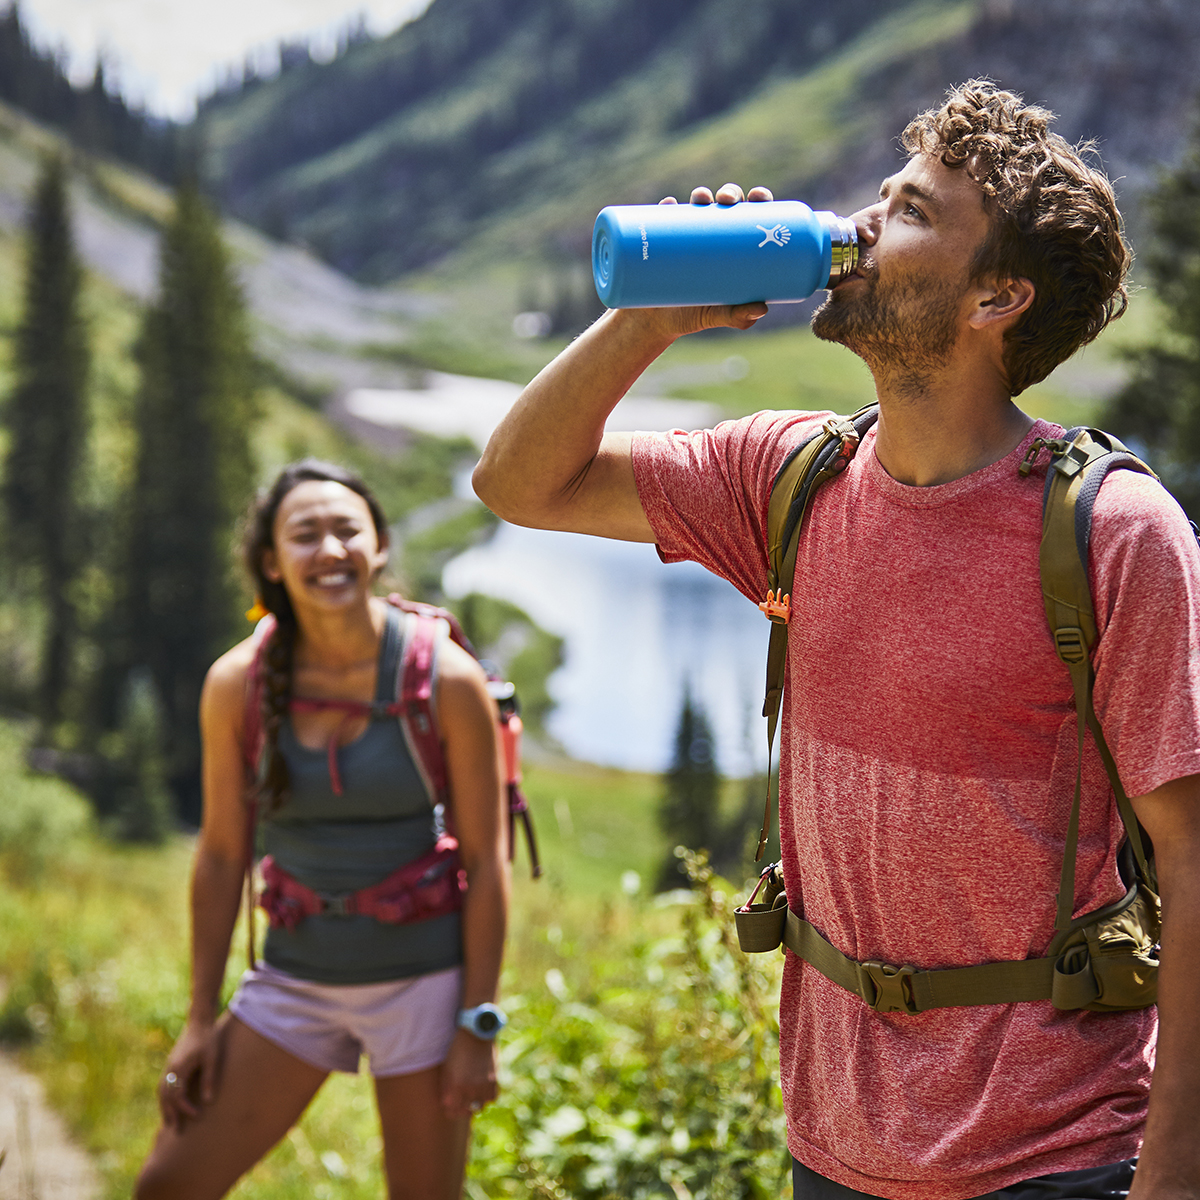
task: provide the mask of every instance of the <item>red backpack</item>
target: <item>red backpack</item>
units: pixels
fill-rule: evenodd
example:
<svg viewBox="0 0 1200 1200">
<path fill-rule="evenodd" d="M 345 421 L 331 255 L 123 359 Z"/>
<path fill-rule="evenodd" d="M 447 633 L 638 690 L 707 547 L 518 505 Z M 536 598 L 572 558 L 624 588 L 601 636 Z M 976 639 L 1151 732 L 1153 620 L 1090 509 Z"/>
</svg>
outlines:
<svg viewBox="0 0 1200 1200">
<path fill-rule="evenodd" d="M 459 910 L 466 881 L 453 831 L 444 754 L 432 707 L 434 650 L 445 624 L 452 639 L 474 657 L 479 659 L 456 618 L 446 610 L 390 594 L 387 601 L 412 617 L 396 676 L 393 701 L 382 703 L 293 696 L 288 704 L 292 711 L 342 710 L 345 722 L 361 716 L 395 715 L 433 805 L 443 813 L 441 834 L 428 854 L 397 869 L 381 882 L 353 893 L 333 896 L 319 894 L 293 877 L 266 855 L 260 864 L 265 888 L 257 900 L 273 926 L 295 927 L 303 918 L 327 911 L 340 915 L 369 915 L 388 923 L 409 923 Z M 254 965 L 255 856 L 258 810 L 255 792 L 266 738 L 262 724 L 263 668 L 266 648 L 276 620 L 270 614 L 257 623 L 255 655 L 248 674 L 242 750 L 247 772 L 247 916 L 250 966 Z M 542 874 L 528 802 L 520 789 L 520 742 L 522 727 L 514 686 L 488 671 L 488 688 L 495 702 L 505 764 L 509 819 L 509 859 L 515 854 L 515 819 L 522 820 L 534 879 Z M 342 794 L 337 758 L 339 726 L 330 737 L 327 753 L 333 793 Z"/>
</svg>

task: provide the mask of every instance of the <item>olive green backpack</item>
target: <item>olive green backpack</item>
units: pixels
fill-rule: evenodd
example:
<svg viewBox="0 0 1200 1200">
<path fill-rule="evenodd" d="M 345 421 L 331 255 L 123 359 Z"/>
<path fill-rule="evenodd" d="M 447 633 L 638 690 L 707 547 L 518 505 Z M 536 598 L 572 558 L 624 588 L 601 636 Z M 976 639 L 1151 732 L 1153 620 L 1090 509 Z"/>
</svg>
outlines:
<svg viewBox="0 0 1200 1200">
<path fill-rule="evenodd" d="M 782 944 L 878 1012 L 920 1012 L 935 1008 L 1050 999 L 1061 1010 L 1115 1011 L 1148 1007 L 1156 1001 L 1160 908 L 1151 847 L 1133 812 L 1093 707 L 1090 653 L 1098 637 L 1086 570 L 1092 510 L 1102 479 L 1115 467 L 1155 474 L 1115 438 L 1099 430 L 1079 428 L 1058 439 L 1035 439 L 1019 469 L 1026 476 L 1043 448 L 1051 454 L 1043 500 L 1043 530 L 1039 564 L 1047 619 L 1058 655 L 1071 675 L 1078 721 L 1078 762 L 1056 909 L 1056 932 L 1045 957 L 935 970 L 875 961 L 857 962 L 840 953 L 815 927 L 789 908 L 779 863 L 767 867 L 748 902 L 735 913 L 740 946 L 749 953 L 773 950 Z M 759 606 L 771 621 L 764 711 L 771 754 L 785 682 L 790 598 L 801 527 L 817 488 L 843 471 L 879 414 L 875 404 L 847 417 L 834 417 L 787 457 L 774 482 L 767 511 L 768 596 Z M 1126 834 L 1118 859 L 1127 893 L 1115 903 L 1072 920 L 1085 730 L 1091 729 L 1109 778 Z M 766 845 L 770 806 L 769 789 L 756 859 Z"/>
</svg>

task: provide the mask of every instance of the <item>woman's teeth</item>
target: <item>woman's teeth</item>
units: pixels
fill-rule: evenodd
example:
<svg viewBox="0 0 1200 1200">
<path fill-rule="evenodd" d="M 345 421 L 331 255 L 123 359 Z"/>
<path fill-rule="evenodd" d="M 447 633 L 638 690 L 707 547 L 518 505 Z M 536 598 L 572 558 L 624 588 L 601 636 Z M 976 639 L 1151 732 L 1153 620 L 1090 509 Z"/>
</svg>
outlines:
<svg viewBox="0 0 1200 1200">
<path fill-rule="evenodd" d="M 316 577 L 316 583 L 320 586 L 339 586 L 347 583 L 351 581 L 353 577 L 349 572 L 337 572 L 320 575 Z"/>
</svg>

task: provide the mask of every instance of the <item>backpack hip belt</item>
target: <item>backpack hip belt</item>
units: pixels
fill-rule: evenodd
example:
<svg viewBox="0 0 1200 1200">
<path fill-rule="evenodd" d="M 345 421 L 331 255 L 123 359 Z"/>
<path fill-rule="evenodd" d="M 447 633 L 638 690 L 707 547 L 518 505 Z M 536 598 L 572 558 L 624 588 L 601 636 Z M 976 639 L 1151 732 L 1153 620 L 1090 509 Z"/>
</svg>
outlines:
<svg viewBox="0 0 1200 1200">
<path fill-rule="evenodd" d="M 1055 936 L 1045 957 L 930 970 L 872 960 L 859 962 L 841 953 L 814 926 L 788 907 L 778 863 L 765 870 L 759 887 L 766 883 L 765 900 L 755 904 L 758 888 L 748 904 L 734 913 L 739 941 L 745 952 L 763 952 L 784 946 L 837 985 L 854 994 L 875 1011 L 916 1013 L 938 1008 L 1048 1000 L 1059 1010 L 1120 1011 L 1153 1005 L 1156 993 L 1158 896 L 1135 881 L 1116 903 L 1077 918 L 1066 932 Z"/>
<path fill-rule="evenodd" d="M 461 910 L 467 877 L 461 867 L 457 839 L 444 834 L 428 853 L 396 870 L 378 883 L 351 893 L 332 895 L 321 894 L 296 879 L 267 855 L 261 860 L 260 867 L 265 886 L 257 901 L 266 912 L 272 927 L 293 930 L 306 918 L 326 913 L 338 916 L 368 916 L 386 924 L 407 924 L 449 914 Z"/>
<path fill-rule="evenodd" d="M 789 907 L 779 863 L 766 868 L 748 902 L 734 913 L 740 945 L 745 952 L 765 952 L 783 945 L 876 1011 L 917 1013 L 934 1008 L 1050 999 L 1056 1008 L 1113 1011 L 1144 1008 L 1156 1003 L 1160 906 L 1152 854 L 1125 791 L 1093 705 L 1091 653 L 1098 637 L 1087 572 L 1092 508 L 1104 477 L 1115 467 L 1155 473 L 1110 434 L 1082 427 L 1058 439 L 1035 439 L 1020 466 L 1020 475 L 1028 477 L 1041 450 L 1051 452 L 1043 498 L 1043 529 L 1039 565 L 1047 623 L 1057 654 L 1070 674 L 1077 717 L 1077 769 L 1056 906 L 1055 934 L 1044 957 L 932 970 L 875 961 L 858 962 L 839 952 L 817 929 Z M 791 594 L 802 524 L 817 488 L 842 472 L 879 413 L 873 404 L 847 418 L 835 417 L 786 457 L 772 486 L 767 515 L 767 600 L 759 606 L 771 621 L 765 701 L 769 763 L 786 679 Z M 1113 904 L 1072 920 L 1086 731 L 1094 736 L 1127 837 L 1118 856 L 1127 893 Z M 770 771 L 757 859 L 766 843 L 770 809 Z"/>
</svg>

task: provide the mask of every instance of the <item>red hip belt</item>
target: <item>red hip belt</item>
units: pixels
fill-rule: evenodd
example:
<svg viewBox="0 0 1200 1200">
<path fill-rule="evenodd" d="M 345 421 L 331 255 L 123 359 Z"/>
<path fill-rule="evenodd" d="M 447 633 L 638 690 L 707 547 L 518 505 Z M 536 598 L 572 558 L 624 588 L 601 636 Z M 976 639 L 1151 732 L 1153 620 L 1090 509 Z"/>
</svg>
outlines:
<svg viewBox="0 0 1200 1200">
<path fill-rule="evenodd" d="M 276 863 L 271 855 L 263 857 L 260 865 L 265 886 L 257 902 L 266 911 L 271 927 L 293 929 L 305 918 L 325 913 L 340 916 L 364 915 L 389 924 L 402 924 L 425 920 L 459 911 L 466 886 L 466 876 L 459 857 L 457 839 L 444 834 L 431 850 L 420 858 L 399 868 L 378 883 L 351 893 L 336 895 L 321 894 L 302 883 Z"/>
</svg>

